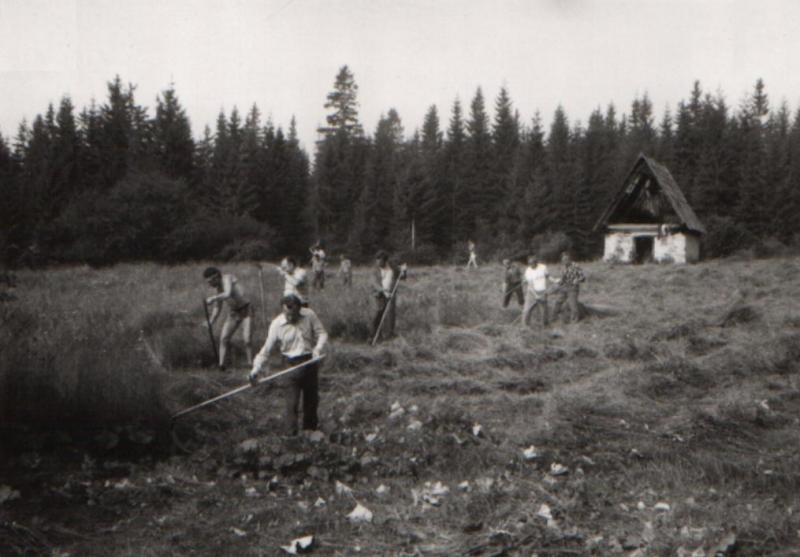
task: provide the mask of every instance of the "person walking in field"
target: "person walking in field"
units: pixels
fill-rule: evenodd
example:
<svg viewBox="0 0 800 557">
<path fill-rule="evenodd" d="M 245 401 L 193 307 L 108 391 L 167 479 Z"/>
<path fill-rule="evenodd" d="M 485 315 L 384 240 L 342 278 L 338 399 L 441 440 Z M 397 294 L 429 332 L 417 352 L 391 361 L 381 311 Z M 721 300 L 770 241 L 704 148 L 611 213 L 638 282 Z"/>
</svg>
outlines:
<svg viewBox="0 0 800 557">
<path fill-rule="evenodd" d="M 548 323 L 547 292 L 549 273 L 545 264 L 538 262 L 536 255 L 532 255 L 528 257 L 528 266 L 524 273 L 523 282 L 526 286 L 524 305 L 522 315 L 522 322 L 523 326 L 529 326 L 531 314 L 535 308 L 538 308 L 542 315 L 542 325 L 547 327 Z"/>
<path fill-rule="evenodd" d="M 340 276 L 343 285 L 348 287 L 352 286 L 352 264 L 350 259 L 346 255 L 342 255 L 338 272 L 339 277 Z"/>
<path fill-rule="evenodd" d="M 276 345 L 280 345 L 284 367 L 291 367 L 321 356 L 328 340 L 328 335 L 319 318 L 313 310 L 302 307 L 300 299 L 292 293 L 282 298 L 282 313 L 272 320 L 265 343 L 255 358 L 249 377 L 251 383 L 256 383 L 259 374 L 267 364 L 271 352 Z M 288 392 L 286 396 L 286 412 L 285 416 L 287 433 L 292 436 L 297 435 L 300 401 L 302 396 L 302 430 L 316 430 L 318 426 L 318 415 L 319 393 L 318 386 L 319 362 L 313 362 L 289 375 Z"/>
<path fill-rule="evenodd" d="M 466 267 L 467 271 L 471 267 L 478 268 L 476 251 L 476 247 L 475 243 L 471 240 L 468 241 L 469 259 Z"/>
<path fill-rule="evenodd" d="M 522 279 L 522 272 L 516 262 L 509 259 L 503 259 L 504 270 L 503 293 L 503 308 L 507 307 L 512 297 L 516 297 L 519 305 L 523 306 L 524 301 Z"/>
<path fill-rule="evenodd" d="M 324 289 L 325 278 L 324 261 L 318 252 L 312 256 L 311 264 L 312 268 L 312 287 L 315 289 Z"/>
<path fill-rule="evenodd" d="M 297 261 L 292 257 L 286 257 L 277 268 L 284 278 L 284 286 L 283 295 L 294 295 L 300 300 L 302 307 L 308 307 L 308 297 L 309 293 L 307 273 L 302 267 L 298 266 Z"/>
<path fill-rule="evenodd" d="M 209 286 L 216 290 L 217 294 L 210 296 L 205 300 L 207 305 L 212 307 L 212 311 L 209 321 L 212 327 L 222 311 L 223 302 L 227 302 L 228 310 L 222 329 L 219 346 L 219 357 L 218 366 L 221 371 L 226 370 L 225 363 L 231 339 L 236 330 L 241 326 L 248 365 L 253 361 L 251 341 L 252 319 L 252 308 L 250 303 L 247 299 L 243 288 L 234 275 L 230 274 L 224 274 L 218 269 L 214 267 L 209 267 L 203 271 L 203 275 Z"/>
<path fill-rule="evenodd" d="M 579 295 L 580 284 L 585 281 L 585 276 L 582 270 L 577 264 L 573 262 L 568 252 L 563 252 L 561 256 L 561 261 L 564 266 L 563 273 L 558 283 L 556 291 L 556 299 L 554 304 L 552 318 L 557 320 L 565 300 L 569 308 L 569 315 L 566 323 L 577 322 L 580 318 L 578 301 Z"/>
<path fill-rule="evenodd" d="M 388 339 L 394 336 L 396 317 L 396 308 L 397 292 L 395 287 L 400 278 L 400 269 L 390 263 L 388 254 L 382 250 L 376 254 L 376 268 L 373 277 L 374 294 L 376 299 L 376 312 L 373 319 L 371 338 L 375 338 L 380 331 L 380 339 Z"/>
</svg>

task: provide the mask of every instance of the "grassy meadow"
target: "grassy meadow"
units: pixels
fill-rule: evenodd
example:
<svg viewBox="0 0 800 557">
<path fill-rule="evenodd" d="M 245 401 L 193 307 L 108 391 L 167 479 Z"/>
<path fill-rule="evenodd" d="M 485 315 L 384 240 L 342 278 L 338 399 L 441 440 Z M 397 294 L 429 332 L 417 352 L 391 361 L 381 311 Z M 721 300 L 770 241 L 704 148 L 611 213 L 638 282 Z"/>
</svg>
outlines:
<svg viewBox="0 0 800 557">
<path fill-rule="evenodd" d="M 373 305 L 369 284 L 371 269 L 359 268 L 349 290 L 331 275 L 324 290 L 312 292 L 311 303 L 333 338 L 321 375 L 321 438 L 282 438 L 283 390 L 280 385 L 259 388 L 170 422 L 170 414 L 243 383 L 248 372 L 238 332 L 228 372 L 216 371 L 204 321 L 202 266 L 123 265 L 101 270 L 80 267 L 16 273 L 15 299 L 0 303 L 0 408 L 3 462 L 0 472 L 0 545 L 12 555 L 282 555 L 292 538 L 314 534 L 314 555 L 705 555 L 796 555 L 800 550 L 800 389 L 800 258 L 749 261 L 721 260 L 689 266 L 583 264 L 588 277 L 581 296 L 590 313 L 578 324 L 522 327 L 518 305 L 501 308 L 501 267 L 494 263 L 469 272 L 449 266 L 414 268 L 399 290 L 396 338 L 372 348 L 367 340 Z M 277 314 L 282 282 L 273 268 L 263 270 L 265 301 L 261 301 L 258 269 L 250 263 L 220 266 L 238 277 L 255 306 L 254 343 L 260 349 L 269 319 Z M 347 516 L 359 503 L 374 513 L 370 522 L 355 522 Z"/>
</svg>

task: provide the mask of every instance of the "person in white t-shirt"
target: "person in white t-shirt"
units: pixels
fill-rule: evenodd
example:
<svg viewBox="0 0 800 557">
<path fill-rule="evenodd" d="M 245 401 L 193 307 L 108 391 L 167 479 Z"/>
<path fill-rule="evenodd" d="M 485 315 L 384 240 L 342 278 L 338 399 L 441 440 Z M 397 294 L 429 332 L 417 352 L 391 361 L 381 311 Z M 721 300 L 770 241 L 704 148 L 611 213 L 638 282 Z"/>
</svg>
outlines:
<svg viewBox="0 0 800 557">
<path fill-rule="evenodd" d="M 292 257 L 286 257 L 281 263 L 281 265 L 276 267 L 284 278 L 284 285 L 283 296 L 294 295 L 300 300 L 302 307 L 308 307 L 309 303 L 309 289 L 307 273 L 302 267 L 298 266 L 296 259 Z"/>
<path fill-rule="evenodd" d="M 542 315 L 542 325 L 547 327 L 548 323 L 547 290 L 549 274 L 547 267 L 544 263 L 540 263 L 535 255 L 528 256 L 528 266 L 525 271 L 523 280 L 526 290 L 525 297 L 525 301 L 522 314 L 522 320 L 523 326 L 529 326 L 531 313 L 538 307 Z"/>
</svg>

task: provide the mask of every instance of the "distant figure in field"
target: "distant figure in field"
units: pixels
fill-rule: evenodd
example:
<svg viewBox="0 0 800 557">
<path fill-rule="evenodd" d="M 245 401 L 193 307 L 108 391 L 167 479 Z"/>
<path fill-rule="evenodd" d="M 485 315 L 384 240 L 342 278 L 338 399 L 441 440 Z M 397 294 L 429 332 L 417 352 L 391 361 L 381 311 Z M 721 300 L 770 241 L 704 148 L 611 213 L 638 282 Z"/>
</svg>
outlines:
<svg viewBox="0 0 800 557">
<path fill-rule="evenodd" d="M 219 369 L 224 371 L 226 356 L 232 336 L 241 324 L 248 366 L 253 362 L 251 341 L 252 309 L 250 302 L 246 299 L 244 291 L 233 274 L 222 274 L 220 270 L 214 267 L 209 267 L 202 273 L 209 286 L 215 289 L 218 293 L 207 298 L 206 304 L 213 307 L 210 319 L 212 327 L 221 313 L 223 302 L 227 302 L 228 312 L 222 328 L 219 349 Z"/>
<path fill-rule="evenodd" d="M 561 261 L 564 266 L 563 273 L 558 283 L 552 317 L 556 320 L 562 308 L 563 303 L 566 301 L 569 308 L 569 315 L 566 323 L 576 322 L 580 319 L 579 310 L 579 304 L 578 300 L 579 296 L 580 283 L 585 282 L 585 276 L 581 268 L 573 262 L 569 253 L 563 252 L 561 256 Z"/>
<path fill-rule="evenodd" d="M 326 262 L 326 254 L 324 250 L 320 241 L 318 241 L 315 245 L 309 248 L 312 257 L 312 261 L 314 256 L 318 256 L 320 260 L 321 260 L 323 264 Z"/>
<path fill-rule="evenodd" d="M 509 259 L 503 259 L 504 270 L 503 293 L 503 308 L 507 307 L 512 297 L 516 297 L 519 305 L 522 306 L 524 302 L 522 279 L 522 271 L 519 267 L 516 262 Z"/>
<path fill-rule="evenodd" d="M 283 359 L 283 365 L 287 368 L 321 356 L 328 339 L 327 333 L 315 312 L 308 308 L 303 308 L 299 299 L 293 293 L 282 298 L 282 313 L 271 321 L 266 341 L 256 357 L 249 375 L 251 383 L 256 383 L 259 374 L 267 363 L 272 349 L 279 343 Z M 288 375 L 289 386 L 286 402 L 286 426 L 288 435 L 296 435 L 298 431 L 298 414 L 301 395 L 303 407 L 303 430 L 316 430 L 318 426 L 318 416 L 317 412 L 319 400 L 318 382 L 319 362 L 314 362 Z"/>
<path fill-rule="evenodd" d="M 388 339 L 394 336 L 397 293 L 395 286 L 400 279 L 400 269 L 390 263 L 388 254 L 382 250 L 376 254 L 376 267 L 374 275 L 374 293 L 377 303 L 376 312 L 373 319 L 371 334 L 371 340 L 376 335 L 380 326 L 380 339 Z M 383 322 L 381 327 L 381 319 Z"/>
<path fill-rule="evenodd" d="M 467 263 L 466 269 L 473 267 L 477 269 L 478 265 L 477 262 L 476 247 L 475 243 L 471 240 L 468 241 L 469 259 Z"/>
<path fill-rule="evenodd" d="M 292 257 L 286 257 L 277 268 L 284 278 L 284 286 L 283 295 L 295 295 L 300 300 L 302 307 L 307 307 L 309 291 L 307 275 L 306 271 L 297 264 L 296 260 Z"/>
<path fill-rule="evenodd" d="M 312 269 L 312 287 L 316 289 L 324 289 L 325 277 L 324 260 L 319 253 L 315 253 L 312 257 L 311 263 Z"/>
<path fill-rule="evenodd" d="M 338 272 L 338 274 L 342 280 L 342 284 L 349 287 L 352 286 L 352 264 L 350 259 L 346 255 L 342 255 Z"/>
<path fill-rule="evenodd" d="M 545 264 L 538 262 L 536 255 L 530 255 L 528 258 L 528 266 L 525 271 L 523 281 L 526 286 L 525 298 L 522 316 L 522 320 L 523 326 L 529 326 L 531 313 L 538 307 L 542 315 L 542 325 L 547 327 L 548 323 L 547 290 L 549 273 Z"/>
</svg>

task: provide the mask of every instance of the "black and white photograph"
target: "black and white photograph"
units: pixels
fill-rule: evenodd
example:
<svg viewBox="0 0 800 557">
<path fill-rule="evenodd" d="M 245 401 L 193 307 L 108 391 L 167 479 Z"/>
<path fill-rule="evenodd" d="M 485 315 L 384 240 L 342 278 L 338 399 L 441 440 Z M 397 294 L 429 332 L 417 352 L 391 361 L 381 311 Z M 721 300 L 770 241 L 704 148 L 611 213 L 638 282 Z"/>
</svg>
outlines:
<svg viewBox="0 0 800 557">
<path fill-rule="evenodd" d="M 461 557 L 747 557 L 800 556 L 800 1 L 782 0 L 0 0 L 0 557 L 316 556 Z"/>
</svg>

